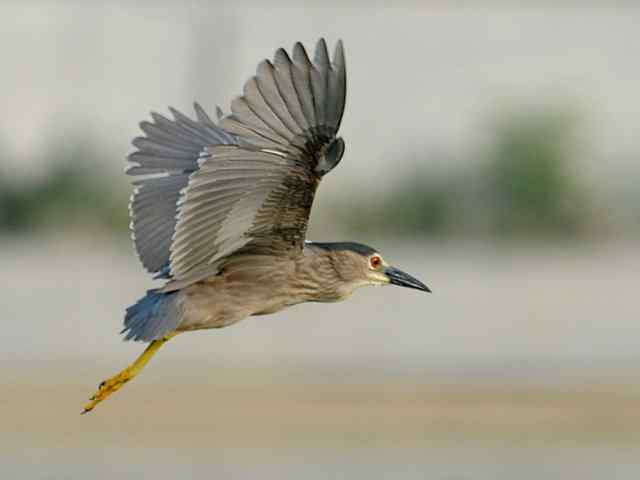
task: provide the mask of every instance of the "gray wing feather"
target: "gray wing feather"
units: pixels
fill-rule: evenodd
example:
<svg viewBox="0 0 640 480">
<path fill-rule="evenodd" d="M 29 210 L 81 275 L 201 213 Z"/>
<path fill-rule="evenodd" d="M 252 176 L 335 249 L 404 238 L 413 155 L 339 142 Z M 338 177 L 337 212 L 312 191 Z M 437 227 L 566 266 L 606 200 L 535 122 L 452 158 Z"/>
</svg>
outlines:
<svg viewBox="0 0 640 480">
<path fill-rule="evenodd" d="M 182 176 L 171 176 L 159 178 L 152 178 L 138 185 L 131 200 L 130 209 L 132 216 L 132 222 L 131 226 L 134 233 L 137 252 L 144 252 L 143 263 L 147 269 L 154 273 L 158 271 L 166 262 L 166 253 L 170 245 L 173 226 L 172 218 L 175 214 L 175 206 L 181 190 L 186 185 L 186 178 Z"/>
<path fill-rule="evenodd" d="M 177 222 L 170 255 L 171 264 L 172 288 L 176 288 L 176 283 L 189 284 L 202 279 L 202 275 L 209 276 L 217 272 L 217 261 L 250 242 L 252 238 L 247 234 L 253 224 L 256 214 L 272 190 L 280 185 L 294 164 L 294 160 L 272 153 L 231 146 L 217 146 L 208 149 L 210 155 L 202 164 L 199 170 L 192 175 L 180 201 Z"/>
<path fill-rule="evenodd" d="M 292 71 L 293 65 L 290 58 L 284 49 L 279 49 L 275 54 L 273 63 L 275 71 L 274 76 L 279 91 L 289 111 L 299 127 L 303 131 L 309 130 L 310 126 L 302 109 L 301 101 L 298 95 L 293 82 Z"/>
<path fill-rule="evenodd" d="M 242 138 L 244 144 L 260 148 L 271 148 L 276 149 L 282 146 L 281 145 L 280 141 L 271 138 L 270 134 L 259 129 L 248 125 L 238 120 L 234 115 L 224 116 L 221 123 L 224 129 L 232 134 Z"/>
<path fill-rule="evenodd" d="M 333 62 L 329 77 L 327 105 L 327 121 L 329 127 L 337 131 L 340 125 L 344 111 L 346 96 L 346 65 L 342 40 L 338 40 L 334 53 Z"/>
<path fill-rule="evenodd" d="M 277 50 L 272 63 L 266 60 L 259 64 L 255 75 L 245 83 L 242 96 L 233 101 L 231 107 L 232 114 L 221 119 L 221 126 L 238 137 L 241 144 L 263 149 L 275 149 L 295 155 L 318 152 L 321 148 L 332 141 L 339 127 L 344 109 L 346 89 L 346 71 L 342 42 L 337 43 L 333 64 L 329 57 L 325 41 L 321 39 L 316 46 L 313 64 L 304 48 L 299 42 L 294 45 L 292 58 L 282 49 Z"/>
<path fill-rule="evenodd" d="M 291 141 L 294 136 L 293 132 L 289 129 L 286 126 L 280 119 L 277 114 L 265 100 L 258 86 L 256 76 L 246 82 L 244 88 L 244 98 L 252 111 L 267 125 L 283 139 L 285 144 Z"/>
<path fill-rule="evenodd" d="M 302 134 L 303 130 L 294 117 L 292 112 L 290 112 L 288 106 L 284 97 L 281 93 L 275 75 L 274 65 L 266 59 L 258 65 L 256 79 L 256 83 L 260 93 L 268 106 L 283 124 L 291 136 Z"/>
<path fill-rule="evenodd" d="M 266 118 L 265 109 L 262 105 L 258 108 L 256 105 L 258 101 L 254 98 L 252 102 L 246 94 L 245 96 L 234 99 L 231 105 L 231 109 L 233 113 L 233 117 L 238 119 L 262 137 L 266 138 L 277 144 L 283 144 L 288 142 L 287 138 L 275 128 L 273 126 L 274 121 L 271 124 L 266 120 L 258 114 L 259 110 Z"/>
<path fill-rule="evenodd" d="M 313 98 L 313 91 L 310 82 L 311 71 L 313 67 L 302 44 L 298 42 L 294 45 L 293 54 L 293 59 L 292 78 L 295 89 L 301 104 L 302 109 L 308 124 L 316 127 L 317 123 L 315 112 L 315 106 Z"/>
<path fill-rule="evenodd" d="M 346 72 L 342 42 L 337 44 L 332 63 L 323 39 L 316 46 L 313 64 L 301 43 L 295 43 L 291 58 L 282 48 L 277 51 L 272 62 L 266 60 L 260 63 L 254 76 L 245 83 L 242 96 L 233 100 L 229 116 L 216 108 L 217 125 L 199 105 L 195 106 L 196 120 L 191 119 L 171 108 L 173 120 L 152 113 L 152 121 L 141 124 L 145 136 L 133 141 L 137 149 L 130 157 L 130 175 L 141 175 L 131 203 L 132 225 L 136 247 L 143 263 L 150 271 L 165 273 L 170 280 L 162 291 L 169 292 L 214 275 L 236 254 L 280 254 L 302 247 L 314 194 L 321 177 L 337 164 L 344 149 L 344 143 L 335 137 L 343 115 L 346 90 Z"/>
<path fill-rule="evenodd" d="M 310 69 L 311 86 L 312 86 L 317 125 L 322 131 L 326 126 L 326 111 L 328 95 L 328 80 L 330 65 L 326 44 L 324 39 L 320 39 L 317 44 L 314 57 L 314 62 L 315 68 Z"/>
<path fill-rule="evenodd" d="M 142 122 L 140 126 L 145 136 L 134 139 L 133 144 L 138 150 L 128 156 L 129 166 L 127 173 L 136 177 L 134 192 L 130 201 L 131 230 L 136 250 L 145 268 L 152 273 L 162 272 L 169 262 L 171 244 L 176 222 L 177 206 L 182 190 L 188 183 L 189 175 L 198 169 L 198 161 L 205 147 L 210 145 L 235 143 L 234 137 L 215 125 L 199 105 L 194 104 L 197 121 L 192 120 L 174 109 L 170 109 L 173 115 L 173 120 L 156 113 L 151 114 L 153 122 Z"/>
</svg>

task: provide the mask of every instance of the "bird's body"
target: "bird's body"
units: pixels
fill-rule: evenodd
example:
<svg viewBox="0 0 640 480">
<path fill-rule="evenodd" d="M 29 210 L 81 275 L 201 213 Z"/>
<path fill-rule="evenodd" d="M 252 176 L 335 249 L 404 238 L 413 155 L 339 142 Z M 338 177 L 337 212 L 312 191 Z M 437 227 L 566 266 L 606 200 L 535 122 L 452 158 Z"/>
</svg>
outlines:
<svg viewBox="0 0 640 480">
<path fill-rule="evenodd" d="M 229 116 L 218 110 L 217 124 L 196 104 L 196 121 L 171 108 L 174 120 L 152 113 L 152 121 L 140 123 L 145 136 L 132 141 L 137 150 L 129 156 L 129 174 L 137 178 L 130 206 L 133 239 L 140 259 L 147 270 L 166 283 L 160 288 L 151 290 L 126 312 L 123 332 L 126 340 L 150 342 L 148 349 L 128 368 L 102 384 L 85 409 L 85 414 L 136 375 L 165 342 L 180 332 L 225 327 L 253 315 L 271 314 L 295 304 L 307 302 L 334 302 L 347 298 L 355 288 L 368 285 L 395 284 L 427 291 L 423 283 L 386 263 L 375 249 L 355 242 L 317 243 L 306 241 L 306 229 L 316 190 L 324 175 L 337 166 L 343 156 L 345 143 L 337 134 L 343 114 L 346 95 L 346 69 L 342 42 L 338 42 L 331 61 L 324 40 L 318 41 L 312 63 L 300 42 L 294 46 L 292 58 L 280 48 L 271 63 L 265 59 L 245 86 L 243 94 L 232 102 Z"/>
<path fill-rule="evenodd" d="M 348 250 L 333 250 L 326 247 L 341 244 L 316 244 L 308 241 L 302 250 L 283 257 L 274 257 L 266 255 L 241 255 L 230 257 L 218 274 L 174 292 L 150 291 L 148 295 L 160 302 L 164 299 L 163 314 L 157 315 L 156 320 L 168 315 L 179 320 L 174 330 L 178 332 L 224 327 L 237 322 L 249 316 L 275 313 L 287 307 L 306 302 L 336 302 L 348 298 L 354 289 L 367 283 L 344 257 L 358 255 Z M 147 322 L 149 327 L 154 322 Z M 154 339 L 152 334 L 147 339 Z"/>
<path fill-rule="evenodd" d="M 314 253 L 279 258 L 277 263 L 269 256 L 246 256 L 233 258 L 220 274 L 185 288 L 178 293 L 175 301 L 180 307 L 181 321 L 177 331 L 184 331 L 224 327 L 250 316 L 275 313 L 289 306 L 309 301 L 326 302 L 337 301 L 347 297 L 350 292 L 336 281 L 327 284 L 323 279 L 334 277 L 338 279 L 330 257 L 335 254 L 320 254 Z"/>
</svg>

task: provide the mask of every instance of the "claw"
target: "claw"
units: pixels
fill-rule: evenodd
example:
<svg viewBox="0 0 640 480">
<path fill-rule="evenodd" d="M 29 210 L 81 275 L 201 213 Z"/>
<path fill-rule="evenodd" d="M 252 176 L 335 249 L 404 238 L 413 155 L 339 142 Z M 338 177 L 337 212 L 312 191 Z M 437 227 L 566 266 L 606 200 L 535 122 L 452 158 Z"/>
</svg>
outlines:
<svg viewBox="0 0 640 480">
<path fill-rule="evenodd" d="M 117 391 L 135 375 L 135 373 L 131 368 L 127 368 L 113 377 L 100 383 L 98 390 L 90 399 L 90 402 L 85 405 L 83 413 L 87 413 L 92 410 L 99 403 L 108 397 L 113 393 Z"/>
</svg>

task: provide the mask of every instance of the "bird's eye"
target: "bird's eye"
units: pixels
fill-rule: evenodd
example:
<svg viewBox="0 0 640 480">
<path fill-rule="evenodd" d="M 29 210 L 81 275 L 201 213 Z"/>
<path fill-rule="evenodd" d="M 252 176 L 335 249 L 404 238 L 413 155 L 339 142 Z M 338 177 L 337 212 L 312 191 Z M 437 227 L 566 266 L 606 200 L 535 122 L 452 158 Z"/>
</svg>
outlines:
<svg viewBox="0 0 640 480">
<path fill-rule="evenodd" d="M 382 263 L 382 261 L 381 257 L 377 255 L 373 255 L 370 259 L 370 264 L 373 269 L 375 269 L 379 268 Z"/>
</svg>

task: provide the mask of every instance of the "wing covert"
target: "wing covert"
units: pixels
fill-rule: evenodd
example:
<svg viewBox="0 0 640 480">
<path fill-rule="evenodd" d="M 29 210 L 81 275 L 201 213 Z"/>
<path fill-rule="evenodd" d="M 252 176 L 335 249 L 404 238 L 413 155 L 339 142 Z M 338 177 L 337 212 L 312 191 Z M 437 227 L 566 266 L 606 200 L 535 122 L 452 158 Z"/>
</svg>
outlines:
<svg viewBox="0 0 640 480">
<path fill-rule="evenodd" d="M 316 190 L 321 178 L 338 164 L 344 152 L 344 141 L 336 136 L 343 116 L 346 94 L 346 67 L 342 42 L 338 42 L 331 60 L 325 42 L 322 38 L 317 44 L 312 62 L 300 42 L 294 45 L 291 58 L 283 48 L 276 52 L 272 61 L 265 60 L 258 65 L 255 75 L 245 83 L 242 95 L 231 102 L 231 114 L 225 115 L 217 109 L 218 122 L 214 123 L 197 104 L 195 121 L 173 110 L 174 121 L 152 113 L 153 122 L 140 124 L 146 136 L 133 140 L 137 150 L 130 157 L 131 166 L 128 173 L 141 176 L 131 202 L 132 228 L 137 251 L 146 268 L 170 280 L 163 290 L 171 291 L 217 274 L 229 256 L 242 253 L 284 255 L 303 247 L 309 216 Z"/>
<path fill-rule="evenodd" d="M 179 202 L 177 222 L 171 246 L 170 265 L 171 282 L 165 287 L 165 291 L 177 289 L 216 274 L 227 256 L 240 252 L 258 254 L 281 254 L 293 248 L 301 248 L 304 241 L 309 213 L 320 177 L 308 168 L 308 164 L 288 155 L 230 145 L 207 148 L 208 157 L 201 163 L 200 169 L 192 174 Z"/>
</svg>

